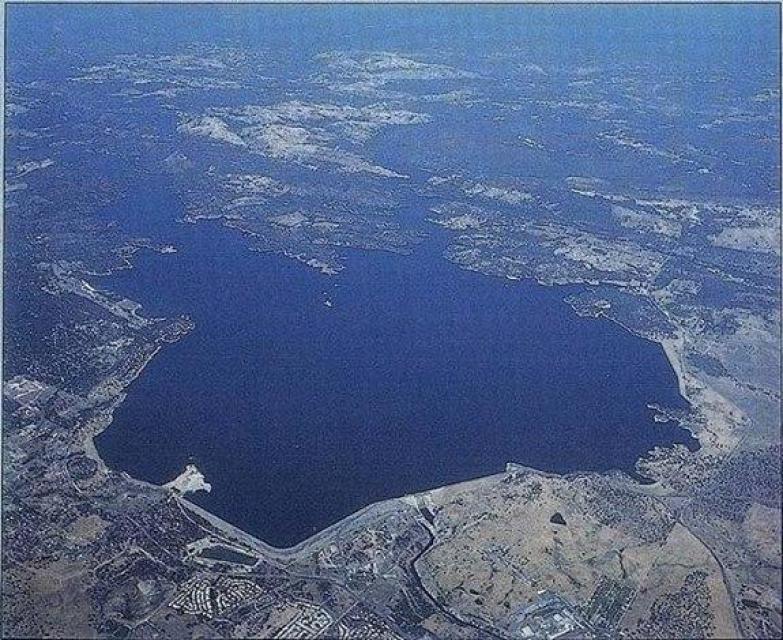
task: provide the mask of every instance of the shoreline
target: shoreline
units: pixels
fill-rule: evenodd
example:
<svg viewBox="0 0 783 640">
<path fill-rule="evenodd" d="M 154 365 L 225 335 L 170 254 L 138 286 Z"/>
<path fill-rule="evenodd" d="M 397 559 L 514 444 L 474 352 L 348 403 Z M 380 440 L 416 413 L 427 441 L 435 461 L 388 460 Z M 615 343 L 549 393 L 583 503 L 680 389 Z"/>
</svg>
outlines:
<svg viewBox="0 0 783 640">
<path fill-rule="evenodd" d="M 677 338 L 671 338 L 663 339 L 660 343 L 666 356 L 672 367 L 677 378 L 680 394 L 691 406 L 695 406 L 692 400 L 688 398 L 687 386 L 680 353 L 684 341 L 682 337 L 678 336 Z"/>
</svg>

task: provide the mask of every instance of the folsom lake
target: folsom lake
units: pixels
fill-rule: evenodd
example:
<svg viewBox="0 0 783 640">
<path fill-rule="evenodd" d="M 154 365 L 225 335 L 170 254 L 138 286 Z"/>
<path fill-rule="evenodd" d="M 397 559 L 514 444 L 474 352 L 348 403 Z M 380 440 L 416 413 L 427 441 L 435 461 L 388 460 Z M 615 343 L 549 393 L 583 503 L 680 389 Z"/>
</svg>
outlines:
<svg viewBox="0 0 783 640">
<path fill-rule="evenodd" d="M 511 281 L 462 270 L 442 257 L 444 239 L 439 229 L 425 226 L 428 236 L 408 255 L 348 250 L 343 271 L 331 277 L 285 257 L 250 251 L 240 235 L 217 224 L 188 225 L 176 222 L 180 205 L 160 181 L 151 180 L 135 189 L 137 201 L 125 201 L 140 225 L 173 243 L 178 252 L 164 255 L 146 252 L 135 257 L 133 268 L 106 277 L 103 284 L 132 299 L 145 301 L 143 312 L 149 316 L 188 314 L 197 326 L 186 338 L 161 350 L 129 388 L 109 427 L 95 441 L 106 463 L 137 478 L 160 484 L 172 480 L 191 462 L 203 472 L 213 491 L 191 495 L 191 500 L 274 546 L 289 547 L 370 503 L 502 471 L 509 461 L 556 473 L 617 470 L 633 473 L 634 463 L 653 447 L 681 443 L 696 449 L 697 441 L 675 422 L 657 423 L 649 403 L 677 411 L 687 407 L 661 346 L 635 336 L 612 322 L 579 317 L 562 299 L 577 287 L 545 287 L 529 281 Z"/>
</svg>

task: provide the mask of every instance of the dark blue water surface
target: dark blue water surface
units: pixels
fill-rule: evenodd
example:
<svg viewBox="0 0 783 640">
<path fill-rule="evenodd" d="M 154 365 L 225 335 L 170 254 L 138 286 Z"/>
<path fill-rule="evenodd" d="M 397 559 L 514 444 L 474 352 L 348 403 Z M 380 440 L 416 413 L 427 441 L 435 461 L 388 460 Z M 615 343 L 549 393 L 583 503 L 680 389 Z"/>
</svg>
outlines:
<svg viewBox="0 0 783 640">
<path fill-rule="evenodd" d="M 132 386 L 111 427 L 98 438 L 98 447 L 108 464 L 155 483 L 168 481 L 194 460 L 214 489 L 193 499 L 222 517 L 276 546 L 289 546 L 371 502 L 500 471 L 509 460 L 552 471 L 632 469 L 635 461 L 654 445 L 692 441 L 684 429 L 654 422 L 647 403 L 682 408 L 674 374 L 659 346 L 633 336 L 609 322 L 580 318 L 561 300 L 565 291 L 464 272 L 441 257 L 443 242 L 438 230 L 410 256 L 350 251 L 344 272 L 331 278 L 284 257 L 249 252 L 241 236 L 213 224 L 185 225 L 172 222 L 182 205 L 161 184 L 149 183 L 129 191 L 139 194 L 123 205 L 133 212 L 134 224 L 174 242 L 180 251 L 172 255 L 144 254 L 133 269 L 108 278 L 106 285 L 146 304 L 147 314 L 190 314 L 197 326 L 185 339 L 161 351 Z"/>
</svg>

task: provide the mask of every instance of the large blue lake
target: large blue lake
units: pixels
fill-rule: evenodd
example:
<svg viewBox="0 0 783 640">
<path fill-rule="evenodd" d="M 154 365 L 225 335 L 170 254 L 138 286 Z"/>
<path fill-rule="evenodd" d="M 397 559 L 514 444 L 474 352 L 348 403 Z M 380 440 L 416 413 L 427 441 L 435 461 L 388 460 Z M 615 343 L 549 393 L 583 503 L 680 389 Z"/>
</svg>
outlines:
<svg viewBox="0 0 783 640">
<path fill-rule="evenodd" d="M 631 471 L 636 460 L 653 446 L 675 442 L 695 443 L 683 428 L 654 422 L 648 403 L 683 408 L 674 373 L 659 346 L 633 336 L 609 322 L 580 318 L 562 301 L 564 290 L 493 278 L 461 270 L 441 257 L 444 239 L 437 228 L 412 256 L 350 251 L 344 272 L 333 278 L 286 258 L 250 252 L 239 235 L 213 224 L 187 225 L 173 222 L 181 205 L 163 188 L 148 184 L 131 204 L 134 225 L 174 242 L 180 251 L 173 255 L 141 254 L 134 269 L 109 277 L 104 284 L 145 304 L 148 315 L 190 314 L 197 326 L 185 339 L 162 350 L 130 388 L 110 427 L 97 440 L 98 449 L 109 465 L 158 484 L 171 479 L 193 460 L 213 485 L 211 494 L 197 494 L 193 499 L 228 521 L 277 546 L 290 546 L 371 502 L 501 471 L 509 460 L 554 472 L 617 469 Z"/>
</svg>

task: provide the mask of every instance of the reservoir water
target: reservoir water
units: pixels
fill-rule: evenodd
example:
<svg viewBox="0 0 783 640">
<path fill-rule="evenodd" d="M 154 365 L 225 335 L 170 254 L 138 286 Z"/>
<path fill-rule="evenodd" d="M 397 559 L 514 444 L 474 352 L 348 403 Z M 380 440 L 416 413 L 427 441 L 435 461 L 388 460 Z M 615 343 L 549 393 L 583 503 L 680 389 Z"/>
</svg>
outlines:
<svg viewBox="0 0 783 640">
<path fill-rule="evenodd" d="M 146 184 L 126 206 L 134 210 L 132 224 L 178 246 L 176 255 L 139 254 L 133 269 L 105 278 L 104 285 L 143 303 L 148 315 L 189 314 L 197 326 L 185 339 L 162 350 L 132 385 L 112 424 L 96 441 L 108 465 L 157 484 L 173 479 L 192 460 L 214 488 L 192 500 L 275 546 L 290 546 L 371 502 L 502 471 L 508 460 L 555 472 L 619 469 L 631 472 L 636 460 L 654 446 L 680 442 L 695 446 L 688 432 L 672 423 L 656 424 L 648 403 L 682 409 L 676 378 L 660 347 L 605 321 L 580 318 L 562 301 L 564 290 L 488 277 L 459 269 L 442 258 L 443 239 L 438 228 L 411 256 L 349 251 L 344 272 L 332 278 L 281 256 L 252 253 L 238 234 L 214 224 L 175 224 L 180 204 L 162 185 Z"/>
</svg>

